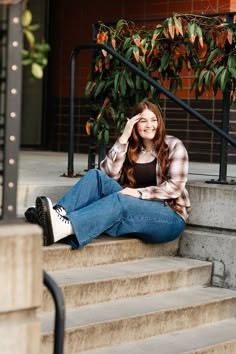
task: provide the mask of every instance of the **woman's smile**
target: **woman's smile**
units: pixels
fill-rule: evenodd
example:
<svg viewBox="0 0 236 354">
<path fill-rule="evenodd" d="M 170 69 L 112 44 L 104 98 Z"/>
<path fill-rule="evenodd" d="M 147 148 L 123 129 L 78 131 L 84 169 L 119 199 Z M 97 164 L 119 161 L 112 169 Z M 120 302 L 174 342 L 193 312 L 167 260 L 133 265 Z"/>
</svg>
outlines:
<svg viewBox="0 0 236 354">
<path fill-rule="evenodd" d="M 147 109 L 145 109 L 141 114 L 140 118 L 137 124 L 137 131 L 141 138 L 146 139 L 152 140 L 155 136 L 158 125 L 157 117 L 154 114 L 151 110 Z"/>
</svg>

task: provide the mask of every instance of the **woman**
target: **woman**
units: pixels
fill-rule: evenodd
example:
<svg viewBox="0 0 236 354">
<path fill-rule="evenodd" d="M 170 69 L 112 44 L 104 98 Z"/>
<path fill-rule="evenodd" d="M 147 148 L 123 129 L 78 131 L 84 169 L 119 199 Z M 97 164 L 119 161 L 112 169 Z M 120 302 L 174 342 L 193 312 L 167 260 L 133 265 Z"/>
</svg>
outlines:
<svg viewBox="0 0 236 354">
<path fill-rule="evenodd" d="M 69 243 L 74 248 L 81 248 L 103 233 L 115 237 L 129 234 L 141 239 L 146 242 L 155 243 L 169 242 L 177 238 L 183 231 L 189 213 L 190 205 L 188 194 L 185 188 L 188 172 L 188 157 L 186 149 L 179 139 L 165 134 L 165 126 L 160 112 L 156 105 L 148 101 L 143 101 L 137 105 L 133 111 L 132 118 L 128 119 L 123 132 L 100 165 L 100 170 L 95 169 L 91 170 L 80 180 L 53 206 L 51 200 L 46 197 L 36 197 L 36 208 L 40 224 L 43 229 L 44 245 L 46 246 L 58 241 Z"/>
</svg>

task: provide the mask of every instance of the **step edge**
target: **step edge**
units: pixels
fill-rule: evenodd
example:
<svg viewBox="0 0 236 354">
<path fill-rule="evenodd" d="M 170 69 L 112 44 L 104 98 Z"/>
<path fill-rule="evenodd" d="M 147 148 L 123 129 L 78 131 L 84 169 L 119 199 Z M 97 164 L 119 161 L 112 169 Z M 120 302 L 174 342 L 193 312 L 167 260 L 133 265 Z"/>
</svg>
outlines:
<svg viewBox="0 0 236 354">
<path fill-rule="evenodd" d="M 192 303 L 181 307 L 179 306 L 166 307 L 165 309 L 161 309 L 153 311 L 154 310 L 150 311 L 133 315 L 122 316 L 118 318 L 113 318 L 110 320 L 105 320 L 94 322 L 87 324 L 76 325 L 72 327 L 67 326 L 65 327 L 66 331 L 72 331 L 76 328 L 82 328 L 100 324 L 108 322 L 120 321 L 129 318 L 137 318 L 141 317 L 155 313 L 156 315 L 167 312 L 173 312 L 177 310 L 195 308 L 208 305 L 215 304 L 219 304 L 226 301 L 235 301 L 236 305 L 236 292 L 234 296 L 230 295 L 222 297 L 216 297 L 214 293 L 214 298 L 213 298 Z M 49 310 L 49 312 L 45 312 L 40 315 L 42 323 L 54 312 Z M 72 313 L 79 313 L 80 307 L 76 307 L 78 308 L 73 308 L 68 310 L 67 315 L 68 316 Z M 42 331 L 43 334 L 53 334 L 53 330 L 48 331 Z M 86 305 L 87 309 L 90 307 L 96 307 L 96 303 L 91 305 Z M 116 300 L 112 301 L 114 307 L 117 306 L 113 303 L 118 303 L 118 301 L 123 301 L 122 300 Z M 173 292 L 176 290 L 172 290 L 169 292 Z M 140 296 L 140 298 L 144 297 L 146 296 Z M 158 292 L 156 295 L 159 296 Z M 195 287 L 198 289 L 200 287 Z M 132 298 L 129 299 L 132 301 Z"/>
</svg>

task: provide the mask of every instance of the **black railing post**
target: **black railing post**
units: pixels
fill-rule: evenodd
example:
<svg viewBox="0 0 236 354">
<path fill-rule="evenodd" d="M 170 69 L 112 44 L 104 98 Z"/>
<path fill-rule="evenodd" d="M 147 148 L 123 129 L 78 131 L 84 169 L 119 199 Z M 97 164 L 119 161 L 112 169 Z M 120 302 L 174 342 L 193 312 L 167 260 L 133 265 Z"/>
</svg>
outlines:
<svg viewBox="0 0 236 354">
<path fill-rule="evenodd" d="M 68 175 L 69 177 L 73 177 L 74 173 L 74 161 L 73 157 L 74 151 L 74 124 L 75 98 L 75 64 L 77 56 L 79 52 L 79 48 L 75 48 L 72 53 L 70 63 L 70 122 L 69 141 L 68 162 Z"/>
<path fill-rule="evenodd" d="M 3 161 L 3 180 L 2 211 L 2 218 L 6 220 L 12 220 L 16 219 L 17 209 L 16 211 L 17 190 L 18 168 L 18 157 L 20 141 L 21 102 L 22 90 L 22 66 L 21 62 L 22 58 L 22 50 L 23 34 L 21 25 L 21 21 L 23 6 L 23 2 L 20 0 L 17 3 L 9 5 L 9 11 L 7 35 L 7 43 L 6 78 L 5 120 L 4 144 Z"/>
<path fill-rule="evenodd" d="M 89 138 L 88 155 L 88 170 L 95 168 L 96 164 L 96 144 L 97 144 L 96 140 L 91 131 L 91 136 Z"/>
<path fill-rule="evenodd" d="M 53 279 L 47 272 L 43 271 L 43 281 L 45 286 L 47 287 L 51 294 L 55 305 L 55 313 L 54 334 L 54 347 L 53 354 L 63 354 L 64 350 L 64 346 L 65 324 L 65 311 L 64 298 L 60 289 L 57 284 Z"/>
<path fill-rule="evenodd" d="M 222 183 L 227 183 L 227 173 L 228 151 L 228 141 L 221 137 L 220 163 L 219 174 L 219 179 L 218 181 Z M 228 83 L 225 88 L 225 90 L 223 94 L 222 109 L 222 130 L 227 133 L 229 132 L 230 109 L 230 89 Z M 228 13 L 226 18 L 228 23 L 233 23 L 234 14 Z M 229 45 L 227 42 L 225 49 L 226 58 L 225 60 L 227 63 L 229 50 Z"/>
<path fill-rule="evenodd" d="M 220 162 L 219 175 L 219 179 L 218 181 L 222 183 L 227 182 L 227 171 L 228 151 L 228 142 L 226 139 L 222 138 L 221 139 Z M 230 106 L 230 93 L 228 85 L 227 85 L 223 94 L 223 100 L 222 104 L 223 108 L 222 117 L 222 130 L 227 133 L 228 133 L 229 129 Z"/>
</svg>

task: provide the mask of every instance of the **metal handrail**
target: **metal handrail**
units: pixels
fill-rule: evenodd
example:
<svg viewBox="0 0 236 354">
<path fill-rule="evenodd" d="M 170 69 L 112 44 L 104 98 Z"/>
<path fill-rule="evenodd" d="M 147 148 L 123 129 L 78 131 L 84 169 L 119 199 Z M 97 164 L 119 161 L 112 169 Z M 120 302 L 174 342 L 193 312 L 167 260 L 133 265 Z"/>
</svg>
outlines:
<svg viewBox="0 0 236 354">
<path fill-rule="evenodd" d="M 75 91 L 75 63 L 77 56 L 81 50 L 92 49 L 103 49 L 105 50 L 132 70 L 138 75 L 148 82 L 152 86 L 157 89 L 167 97 L 176 103 L 186 111 L 192 115 L 203 123 L 217 134 L 223 139 L 229 143 L 236 148 L 236 140 L 232 137 L 226 132 L 210 121 L 204 116 L 186 103 L 181 99 L 176 96 L 152 78 L 138 68 L 121 55 L 114 50 L 109 46 L 105 44 L 100 44 L 92 43 L 78 46 L 73 49 L 70 60 L 70 121 L 69 140 L 68 159 L 67 176 L 65 173 L 64 176 L 73 177 L 74 175 L 74 115 L 75 107 L 74 103 Z"/>
<path fill-rule="evenodd" d="M 4 81 L 4 90 L 2 102 L 4 102 L 1 108 L 1 122 L 3 125 L 0 129 L 3 134 L 3 145 L 1 141 L 1 144 L 0 148 L 3 161 L 0 168 L 3 175 L 2 184 L 3 186 L 1 212 L 0 218 L 6 220 L 15 220 L 17 216 L 17 207 L 16 209 L 17 193 L 18 165 L 18 158 L 20 139 L 21 104 L 22 82 L 22 66 L 21 62 L 22 58 L 22 50 L 23 36 L 20 19 L 22 15 L 23 1 L 21 0 L 15 4 L 9 5 L 8 20 L 4 19 L 6 22 L 6 28 L 4 27 L 5 35 L 7 35 L 7 41 L 8 45 L 4 46 L 3 60 L 3 64 L 5 67 L 4 77 L 1 78 L 1 85 Z M 11 70 L 14 66 L 15 70 Z"/>
<path fill-rule="evenodd" d="M 65 321 L 65 311 L 64 298 L 60 288 L 59 287 L 52 277 L 45 271 L 43 271 L 43 281 L 45 286 L 47 287 L 51 294 L 55 305 L 55 313 L 54 334 L 54 347 L 53 354 L 63 354 L 64 350 L 64 343 Z"/>
</svg>

